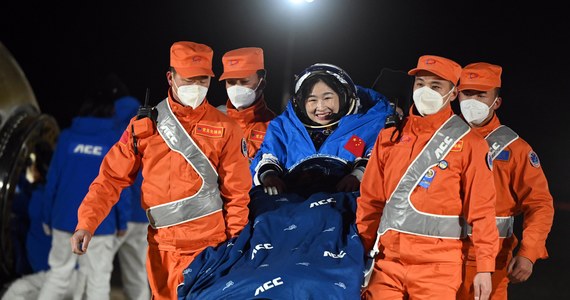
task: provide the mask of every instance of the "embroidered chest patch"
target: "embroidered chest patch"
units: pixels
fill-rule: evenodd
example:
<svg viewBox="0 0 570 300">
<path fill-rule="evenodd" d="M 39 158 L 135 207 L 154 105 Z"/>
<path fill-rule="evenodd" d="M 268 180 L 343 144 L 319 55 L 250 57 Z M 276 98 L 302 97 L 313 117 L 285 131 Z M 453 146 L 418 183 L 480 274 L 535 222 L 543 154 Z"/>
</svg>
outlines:
<svg viewBox="0 0 570 300">
<path fill-rule="evenodd" d="M 255 130 L 251 130 L 250 137 L 249 135 L 249 140 L 253 141 L 262 142 L 264 138 L 265 134 L 265 131 Z"/>
<path fill-rule="evenodd" d="M 451 149 L 450 151 L 455 152 L 461 152 L 463 148 L 463 140 L 459 140 L 459 142 L 458 140 Z"/>
<path fill-rule="evenodd" d="M 422 187 L 427 189 L 431 184 L 432 181 L 436 174 L 435 170 L 431 169 L 429 169 L 421 180 L 418 185 Z"/>
<path fill-rule="evenodd" d="M 201 124 L 197 124 L 195 131 L 195 134 L 203 136 L 218 138 L 222 137 L 224 136 L 225 128 L 223 127 L 213 126 Z"/>
<path fill-rule="evenodd" d="M 360 157 L 363 155 L 365 146 L 366 145 L 365 141 L 356 135 L 353 135 L 347 142 L 344 146 L 344 148 L 350 152 L 356 157 Z"/>
<path fill-rule="evenodd" d="M 510 157 L 510 151 L 508 150 L 503 150 L 496 156 L 495 160 L 502 161 L 508 161 Z"/>
</svg>

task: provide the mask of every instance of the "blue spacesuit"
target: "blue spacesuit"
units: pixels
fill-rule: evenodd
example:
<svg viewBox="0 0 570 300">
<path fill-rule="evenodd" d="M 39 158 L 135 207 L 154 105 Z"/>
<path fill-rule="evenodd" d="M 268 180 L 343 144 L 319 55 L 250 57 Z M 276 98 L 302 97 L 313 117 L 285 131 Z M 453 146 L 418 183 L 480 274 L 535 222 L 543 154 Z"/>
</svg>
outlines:
<svg viewBox="0 0 570 300">
<path fill-rule="evenodd" d="M 285 178 L 289 186 L 303 184 L 300 179 L 305 178 L 310 174 L 313 184 L 319 182 L 319 187 L 310 191 L 315 192 L 331 186 L 331 182 L 347 174 L 362 161 L 367 160 L 380 129 L 384 127 L 386 117 L 393 114 L 394 110 L 385 96 L 371 89 L 356 85 L 356 93 L 357 97 L 354 112 L 341 117 L 336 128 L 324 141 L 318 150 L 316 148 L 305 125 L 296 114 L 293 101 L 289 102 L 284 112 L 271 121 L 260 149 L 251 164 L 251 170 L 255 185 L 260 185 L 259 175 L 269 168 L 275 170 Z M 319 173 L 328 175 L 326 179 L 317 180 L 314 176 Z M 317 171 L 307 173 L 308 169 Z"/>
</svg>

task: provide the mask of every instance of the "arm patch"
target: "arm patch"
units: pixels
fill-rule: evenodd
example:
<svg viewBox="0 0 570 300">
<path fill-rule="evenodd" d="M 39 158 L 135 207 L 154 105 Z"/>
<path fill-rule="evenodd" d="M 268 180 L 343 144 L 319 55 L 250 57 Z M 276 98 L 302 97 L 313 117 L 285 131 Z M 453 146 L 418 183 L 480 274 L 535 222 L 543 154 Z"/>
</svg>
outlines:
<svg viewBox="0 0 570 300">
<path fill-rule="evenodd" d="M 246 142 L 245 138 L 242 138 L 241 143 L 241 148 L 242 154 L 245 156 L 243 157 L 248 157 L 247 143 Z"/>
<path fill-rule="evenodd" d="M 538 168 L 540 167 L 540 161 L 537 154 L 532 150 L 531 150 L 528 155 L 529 159 L 530 162 L 533 167 Z"/>
<path fill-rule="evenodd" d="M 486 156 L 487 165 L 489 169 L 489 170 L 493 171 L 493 161 L 491 156 L 490 153 L 487 153 Z"/>
</svg>

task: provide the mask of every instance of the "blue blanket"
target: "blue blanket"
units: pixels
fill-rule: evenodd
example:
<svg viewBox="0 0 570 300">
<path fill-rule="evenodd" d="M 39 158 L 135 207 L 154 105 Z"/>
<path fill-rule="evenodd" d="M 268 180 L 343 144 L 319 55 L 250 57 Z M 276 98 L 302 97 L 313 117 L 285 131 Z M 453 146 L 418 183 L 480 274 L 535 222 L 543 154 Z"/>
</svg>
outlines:
<svg viewBox="0 0 570 300">
<path fill-rule="evenodd" d="M 305 199 L 296 194 L 288 194 L 269 196 L 259 189 L 252 192 L 250 221 L 240 235 L 218 246 L 205 249 L 184 271 L 184 281 L 178 288 L 178 299 L 288 299 L 360 299 L 360 288 L 363 280 L 364 264 L 364 251 L 354 223 L 357 193 L 316 193 Z"/>
</svg>

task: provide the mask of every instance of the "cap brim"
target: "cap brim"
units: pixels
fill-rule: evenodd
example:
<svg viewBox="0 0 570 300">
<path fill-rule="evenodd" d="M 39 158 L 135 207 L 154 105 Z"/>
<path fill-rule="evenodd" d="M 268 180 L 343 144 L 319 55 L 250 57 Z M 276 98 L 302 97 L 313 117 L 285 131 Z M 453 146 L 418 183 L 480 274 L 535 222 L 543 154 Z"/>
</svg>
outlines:
<svg viewBox="0 0 570 300">
<path fill-rule="evenodd" d="M 184 78 L 188 78 L 200 76 L 206 76 L 215 77 L 215 76 L 212 70 L 201 68 L 180 68 L 174 67 L 175 71 L 182 77 Z"/>
<path fill-rule="evenodd" d="M 220 81 L 229 78 L 244 78 L 249 76 L 258 71 L 256 70 L 241 70 L 239 71 L 235 71 L 225 72 L 221 75 L 219 79 Z"/>
<path fill-rule="evenodd" d="M 423 70 L 418 68 L 414 68 L 410 70 L 409 70 L 407 74 L 410 75 L 414 76 L 418 71 Z"/>
<path fill-rule="evenodd" d="M 497 87 L 493 86 L 480 84 L 462 84 L 460 83 L 458 87 L 458 91 L 469 90 L 484 91 L 488 91 Z"/>
<path fill-rule="evenodd" d="M 441 72 L 428 69 L 422 68 L 414 68 L 408 72 L 408 75 L 415 75 L 420 71 L 424 71 L 432 73 L 446 80 L 453 82 L 453 81 L 449 79 L 442 73 Z"/>
</svg>

